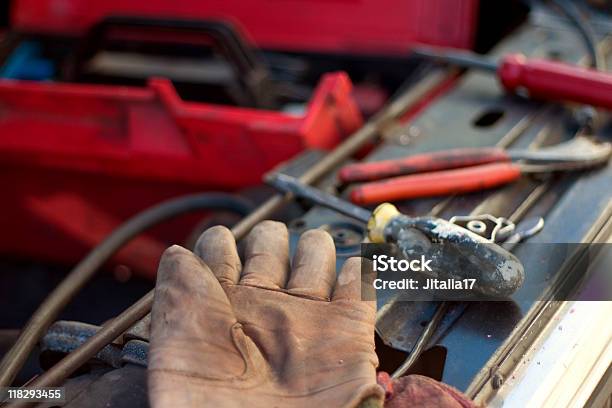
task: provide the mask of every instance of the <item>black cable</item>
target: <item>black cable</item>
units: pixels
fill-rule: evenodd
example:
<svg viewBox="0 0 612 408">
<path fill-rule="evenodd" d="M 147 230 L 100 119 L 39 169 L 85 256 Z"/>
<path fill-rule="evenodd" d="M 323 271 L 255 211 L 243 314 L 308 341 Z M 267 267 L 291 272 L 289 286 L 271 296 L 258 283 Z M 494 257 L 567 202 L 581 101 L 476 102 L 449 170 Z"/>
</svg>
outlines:
<svg viewBox="0 0 612 408">
<path fill-rule="evenodd" d="M 0 386 L 10 386 L 15 377 L 41 337 L 58 315 L 71 299 L 95 274 L 98 269 L 119 249 L 127 242 L 144 231 L 164 221 L 182 214 L 199 210 L 227 210 L 245 215 L 252 211 L 252 205 L 244 199 L 233 195 L 221 193 L 202 193 L 171 199 L 154 206 L 134 216 L 117 228 L 102 242 L 91 251 L 47 297 L 34 313 L 23 329 L 15 344 L 4 356 L 0 364 Z"/>
<path fill-rule="evenodd" d="M 553 0 L 553 2 L 558 8 L 569 20 L 583 38 L 590 57 L 590 66 L 595 69 L 602 71 L 606 71 L 606 63 L 605 58 L 599 50 L 597 43 L 598 43 L 596 34 L 589 20 L 585 17 L 577 4 L 571 0 Z M 592 133 L 600 124 L 600 115 L 594 107 L 586 105 L 573 112 L 574 119 L 578 124 L 578 128 L 577 133 Z"/>
<path fill-rule="evenodd" d="M 602 71 L 606 69 L 605 59 L 598 50 L 596 34 L 588 19 L 585 18 L 579 7 L 574 1 L 568 0 L 553 0 L 553 2 L 575 27 L 583 38 L 589 54 L 590 56 L 590 63 L 592 67 Z"/>
</svg>

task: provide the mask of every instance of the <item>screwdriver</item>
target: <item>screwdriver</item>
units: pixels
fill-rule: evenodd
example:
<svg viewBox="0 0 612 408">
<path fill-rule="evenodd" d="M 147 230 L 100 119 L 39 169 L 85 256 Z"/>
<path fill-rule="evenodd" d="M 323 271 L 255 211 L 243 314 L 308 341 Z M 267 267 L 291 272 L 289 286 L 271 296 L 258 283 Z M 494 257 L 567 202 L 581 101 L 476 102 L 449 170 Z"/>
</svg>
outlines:
<svg viewBox="0 0 612 408">
<path fill-rule="evenodd" d="M 412 52 L 417 56 L 466 68 L 481 70 L 495 73 L 505 89 L 512 93 L 522 90 L 526 91 L 531 98 L 549 101 L 565 101 L 590 105 L 612 110 L 612 74 L 605 72 L 541 58 L 528 58 L 521 54 L 509 54 L 501 58 L 499 63 L 490 60 L 473 53 L 434 47 L 417 47 Z"/>
<path fill-rule="evenodd" d="M 396 207 L 389 203 L 382 203 L 371 212 L 342 199 L 302 183 L 292 177 L 277 172 L 266 176 L 266 182 L 282 192 L 290 193 L 319 205 L 332 209 L 366 224 L 369 241 L 373 243 L 394 243 L 407 256 L 415 244 L 409 240 L 415 236 L 406 231 L 410 229 L 418 230 L 432 242 L 438 244 L 435 248 L 440 250 L 438 261 L 440 265 L 438 279 L 453 279 L 476 278 L 473 290 L 489 298 L 504 298 L 513 294 L 524 282 L 524 270 L 522 264 L 514 255 L 498 245 L 491 243 L 485 238 L 457 225 L 443 219 L 434 217 L 410 217 L 400 213 Z M 445 250 L 444 246 L 452 247 L 450 251 Z M 449 253 L 453 254 L 452 259 L 447 258 Z"/>
</svg>

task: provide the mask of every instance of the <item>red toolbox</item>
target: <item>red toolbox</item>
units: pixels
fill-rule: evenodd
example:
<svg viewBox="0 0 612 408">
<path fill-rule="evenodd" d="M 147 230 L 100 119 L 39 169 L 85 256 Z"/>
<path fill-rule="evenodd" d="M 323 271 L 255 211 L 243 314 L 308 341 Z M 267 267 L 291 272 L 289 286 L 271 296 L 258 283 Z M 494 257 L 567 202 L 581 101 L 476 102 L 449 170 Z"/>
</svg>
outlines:
<svg viewBox="0 0 612 408">
<path fill-rule="evenodd" d="M 153 78 L 145 88 L 133 87 L 1 80 L 0 85 L 0 183 L 3 197 L 0 215 L 0 250 L 4 253 L 74 263 L 90 248 L 99 242 L 123 220 L 137 212 L 164 199 L 184 193 L 216 189 L 231 190 L 259 183 L 264 172 L 307 147 L 326 149 L 332 147 L 362 124 L 361 116 L 350 95 L 351 82 L 344 73 L 331 73 L 324 76 L 317 87 L 304 115 L 297 116 L 280 112 L 182 101 L 169 80 Z M 151 239 L 143 239 L 126 248 L 122 261 L 140 271 L 152 273 L 162 245 Z M 176 231 L 190 231 L 186 227 L 164 232 L 163 237 L 179 242 L 184 237 L 176 236 Z"/>
<path fill-rule="evenodd" d="M 133 15 L 198 19 L 226 19 L 240 24 L 252 37 L 258 48 L 294 51 L 322 52 L 342 54 L 405 55 L 414 42 L 436 45 L 471 48 L 475 29 L 479 0 L 388 0 L 383 2 L 376 0 L 338 0 L 316 1 L 294 0 L 245 0 L 235 1 L 213 0 L 183 0 L 179 1 L 159 0 L 97 0 L 14 0 L 11 15 L 12 29 L 23 32 L 55 34 L 77 36 L 83 35 L 92 25 L 110 15 Z"/>
<path fill-rule="evenodd" d="M 351 85 L 347 75 L 340 73 L 331 73 L 322 78 L 304 115 L 293 115 L 280 112 L 184 101 L 179 98 L 170 80 L 152 79 L 146 88 L 0 80 L 0 163 L 23 167 L 53 169 L 118 177 L 127 177 L 194 185 L 201 189 L 233 189 L 259 183 L 264 172 L 280 162 L 291 157 L 306 147 L 325 149 L 335 146 L 341 139 L 359 127 L 362 119 L 350 96 Z"/>
</svg>

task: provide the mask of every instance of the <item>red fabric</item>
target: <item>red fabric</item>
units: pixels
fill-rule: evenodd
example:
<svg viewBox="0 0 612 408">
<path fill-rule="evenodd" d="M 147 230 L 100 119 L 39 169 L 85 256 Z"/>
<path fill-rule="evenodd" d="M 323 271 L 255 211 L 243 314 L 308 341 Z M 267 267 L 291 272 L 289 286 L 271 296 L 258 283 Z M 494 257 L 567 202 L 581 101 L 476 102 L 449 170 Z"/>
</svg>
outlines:
<svg viewBox="0 0 612 408">
<path fill-rule="evenodd" d="M 379 372 L 377 375 L 377 382 L 385 391 L 385 408 L 410 408 L 414 407 L 425 408 L 477 408 L 477 405 L 459 391 L 452 387 L 427 377 L 419 375 L 410 375 L 394 380 L 385 372 Z"/>
</svg>

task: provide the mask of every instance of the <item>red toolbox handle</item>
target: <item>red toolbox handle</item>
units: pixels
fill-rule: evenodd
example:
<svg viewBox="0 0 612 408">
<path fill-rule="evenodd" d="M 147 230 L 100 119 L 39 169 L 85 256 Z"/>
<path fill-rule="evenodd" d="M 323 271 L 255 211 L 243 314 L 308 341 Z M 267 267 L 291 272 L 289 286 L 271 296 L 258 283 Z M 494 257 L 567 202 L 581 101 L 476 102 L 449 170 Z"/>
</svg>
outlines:
<svg viewBox="0 0 612 408">
<path fill-rule="evenodd" d="M 81 76 L 86 62 L 94 56 L 102 47 L 112 29 L 140 29 L 177 32 L 204 35 L 212 40 L 214 48 L 221 52 L 228 60 L 236 71 L 236 76 L 247 97 L 242 105 L 251 107 L 273 109 L 276 105 L 274 88 L 271 83 L 269 72 L 252 47 L 249 46 L 234 26 L 225 21 L 211 20 L 168 19 L 131 16 L 109 16 L 93 26 L 81 41 L 74 56 L 70 59 L 64 71 L 63 80 L 70 82 L 78 82 Z"/>
</svg>

